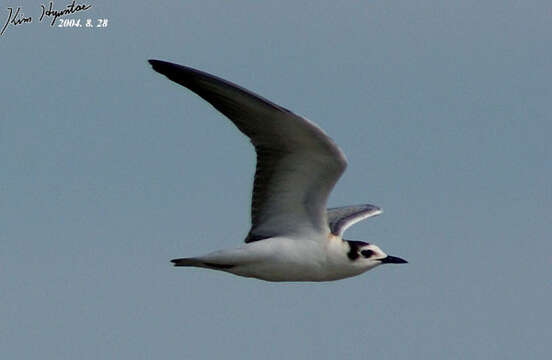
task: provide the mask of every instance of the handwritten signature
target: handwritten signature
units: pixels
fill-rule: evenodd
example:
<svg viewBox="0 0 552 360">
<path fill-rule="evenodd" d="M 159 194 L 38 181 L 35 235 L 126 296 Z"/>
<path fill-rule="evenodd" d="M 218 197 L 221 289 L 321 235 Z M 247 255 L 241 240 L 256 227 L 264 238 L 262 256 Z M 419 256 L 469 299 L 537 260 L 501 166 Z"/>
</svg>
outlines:
<svg viewBox="0 0 552 360">
<path fill-rule="evenodd" d="M 41 4 L 42 14 L 39 21 L 42 21 L 44 15 L 53 17 L 52 21 L 50 25 L 53 26 L 57 18 L 64 15 L 72 14 L 79 11 L 83 11 L 89 9 L 92 5 L 75 5 L 75 0 L 71 4 L 67 5 L 66 9 L 60 11 L 52 10 L 53 6 L 53 1 L 49 1 L 49 8 L 47 11 L 45 6 Z"/>
<path fill-rule="evenodd" d="M 22 12 L 20 15 L 21 8 L 19 6 L 13 15 L 13 8 L 9 7 L 8 8 L 9 14 L 7 20 L 2 29 L 0 32 L 0 35 L 4 35 L 3 34 L 8 24 L 12 24 L 14 26 L 20 25 L 24 23 L 28 23 L 32 22 L 32 18 L 30 17 L 24 17 Z"/>
<path fill-rule="evenodd" d="M 52 19 L 50 26 L 54 25 L 56 20 L 61 16 L 73 14 L 77 12 L 84 11 L 90 9 L 93 5 L 80 4 L 76 4 L 76 0 L 74 0 L 64 8 L 60 10 L 54 10 L 54 1 L 50 1 L 48 8 L 44 4 L 40 4 L 42 11 L 39 21 L 40 23 L 46 17 L 51 17 Z M 10 25 L 15 27 L 23 24 L 32 22 L 32 16 L 25 17 L 21 8 L 22 7 L 17 7 L 14 12 L 14 8 L 8 6 L 8 16 L 0 32 L 0 36 L 4 34 L 6 28 Z"/>
</svg>

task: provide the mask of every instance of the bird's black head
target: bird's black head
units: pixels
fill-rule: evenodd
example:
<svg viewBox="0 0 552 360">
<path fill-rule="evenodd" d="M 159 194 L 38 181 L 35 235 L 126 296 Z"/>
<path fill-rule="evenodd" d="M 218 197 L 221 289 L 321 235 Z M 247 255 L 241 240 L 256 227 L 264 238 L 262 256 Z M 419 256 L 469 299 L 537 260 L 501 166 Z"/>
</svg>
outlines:
<svg viewBox="0 0 552 360">
<path fill-rule="evenodd" d="M 393 256 L 388 255 L 385 253 L 376 245 L 360 241 L 344 240 L 349 246 L 349 250 L 347 253 L 348 258 L 352 261 L 363 260 L 363 263 L 365 259 L 370 263 L 374 263 L 374 265 L 381 264 L 390 263 L 394 264 L 407 263 L 407 261 L 401 258 Z"/>
</svg>

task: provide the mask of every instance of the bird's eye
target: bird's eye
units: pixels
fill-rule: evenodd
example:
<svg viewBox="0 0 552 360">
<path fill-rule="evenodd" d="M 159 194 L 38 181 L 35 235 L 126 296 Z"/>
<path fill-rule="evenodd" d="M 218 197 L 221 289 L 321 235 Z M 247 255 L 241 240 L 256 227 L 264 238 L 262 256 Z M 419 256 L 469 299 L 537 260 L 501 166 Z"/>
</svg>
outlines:
<svg viewBox="0 0 552 360">
<path fill-rule="evenodd" d="M 374 255 L 374 251 L 370 250 L 362 250 L 361 253 L 362 256 L 366 258 L 368 258 Z"/>
</svg>

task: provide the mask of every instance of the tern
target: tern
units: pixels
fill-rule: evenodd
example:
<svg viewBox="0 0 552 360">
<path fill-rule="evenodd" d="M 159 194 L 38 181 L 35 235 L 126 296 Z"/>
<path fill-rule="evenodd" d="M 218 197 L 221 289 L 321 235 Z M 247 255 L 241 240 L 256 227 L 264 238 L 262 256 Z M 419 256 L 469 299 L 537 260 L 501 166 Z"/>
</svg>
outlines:
<svg viewBox="0 0 552 360">
<path fill-rule="evenodd" d="M 196 267 L 218 270 L 241 276 L 276 282 L 320 281 L 332 281 L 359 275 L 379 265 L 407 263 L 404 259 L 388 255 L 377 246 L 366 242 L 342 239 L 345 230 L 359 221 L 381 214 L 382 210 L 378 207 L 370 204 L 348 206 L 326 209 L 326 204 L 329 194 L 347 166 L 347 161 L 343 152 L 325 132 L 314 123 L 246 89 L 221 78 L 192 68 L 158 60 L 148 60 L 154 70 L 194 92 L 231 120 L 238 129 L 249 138 L 255 149 L 257 159 L 251 206 L 251 227 L 243 246 L 233 249 L 215 251 L 202 256 L 182 258 L 171 260 L 174 265 L 180 267 Z"/>
</svg>

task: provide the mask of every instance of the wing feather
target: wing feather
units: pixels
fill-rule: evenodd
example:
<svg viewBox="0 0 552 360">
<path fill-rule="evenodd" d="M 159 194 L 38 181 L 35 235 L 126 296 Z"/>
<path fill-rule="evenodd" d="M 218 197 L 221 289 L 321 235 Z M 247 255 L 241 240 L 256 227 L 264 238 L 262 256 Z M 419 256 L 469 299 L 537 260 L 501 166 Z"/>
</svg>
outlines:
<svg viewBox="0 0 552 360">
<path fill-rule="evenodd" d="M 316 125 L 308 120 L 245 89 L 228 81 L 198 70 L 158 60 L 150 60 L 153 69 L 192 91 L 208 102 L 233 122 L 240 131 L 249 137 L 257 152 L 257 161 L 252 198 L 251 215 L 252 227 L 245 241 L 249 242 L 275 236 L 314 232 L 319 234 L 329 232 L 325 207 L 328 196 L 347 165 L 345 156 L 336 144 Z"/>
<path fill-rule="evenodd" d="M 364 204 L 362 205 L 357 205 L 332 208 L 327 210 L 327 217 L 329 226 L 332 233 L 333 234 L 341 237 L 347 228 L 360 221 L 383 213 L 382 209 L 374 205 L 368 204 Z"/>
</svg>

